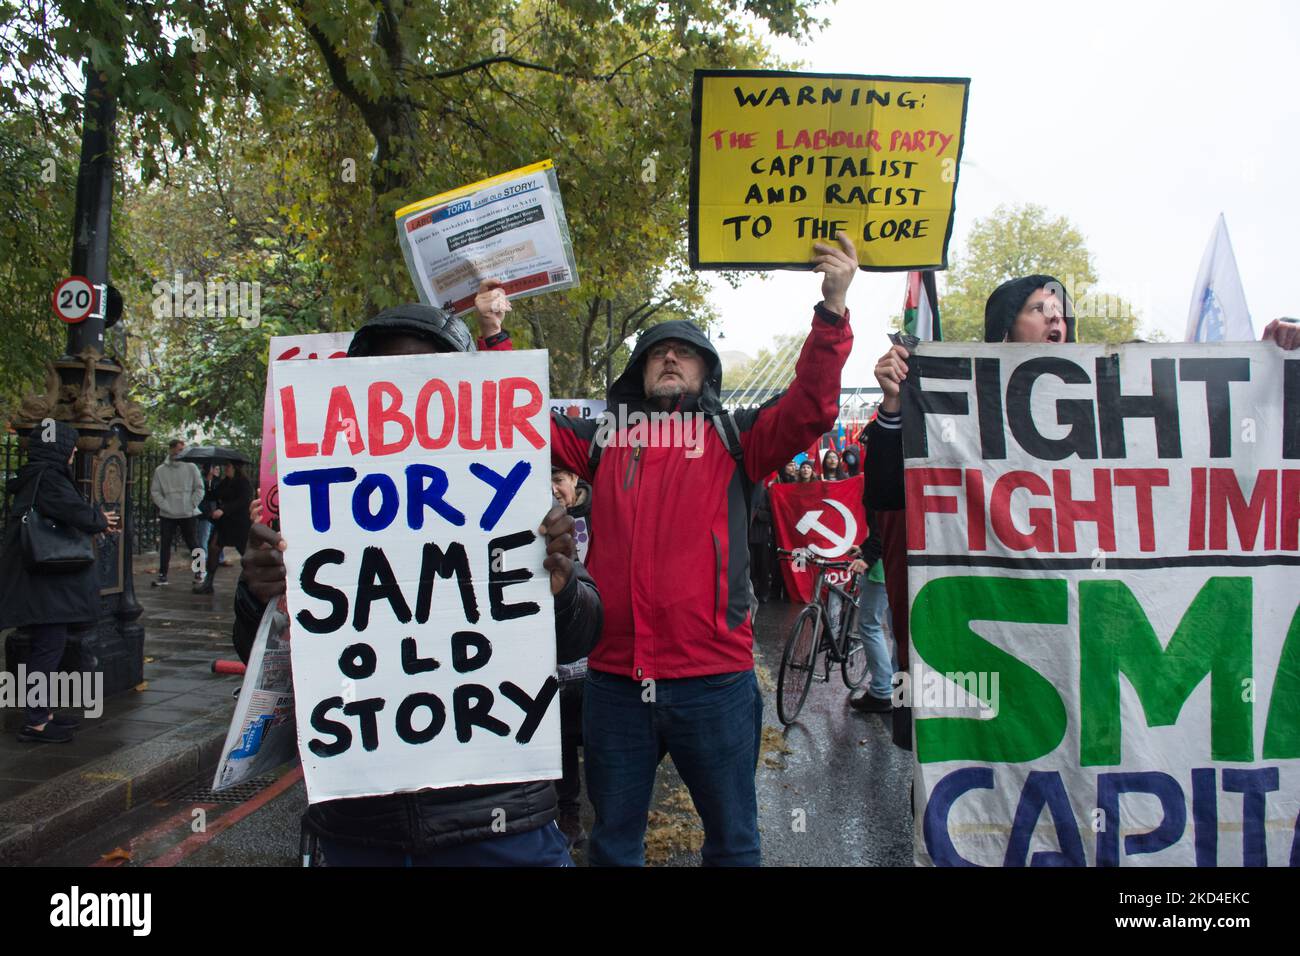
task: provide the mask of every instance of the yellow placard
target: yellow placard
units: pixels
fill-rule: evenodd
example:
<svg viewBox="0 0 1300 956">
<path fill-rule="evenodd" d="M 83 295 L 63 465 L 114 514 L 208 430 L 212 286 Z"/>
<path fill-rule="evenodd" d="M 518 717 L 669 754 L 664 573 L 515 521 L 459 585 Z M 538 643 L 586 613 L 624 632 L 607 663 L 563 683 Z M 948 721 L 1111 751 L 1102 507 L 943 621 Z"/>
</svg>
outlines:
<svg viewBox="0 0 1300 956">
<path fill-rule="evenodd" d="M 845 232 L 854 240 L 863 270 L 886 271 L 946 267 L 966 115 L 969 78 L 909 78 L 772 71 L 696 71 L 693 98 L 693 155 L 689 231 L 691 267 L 698 269 L 810 268 L 813 242 Z"/>
</svg>

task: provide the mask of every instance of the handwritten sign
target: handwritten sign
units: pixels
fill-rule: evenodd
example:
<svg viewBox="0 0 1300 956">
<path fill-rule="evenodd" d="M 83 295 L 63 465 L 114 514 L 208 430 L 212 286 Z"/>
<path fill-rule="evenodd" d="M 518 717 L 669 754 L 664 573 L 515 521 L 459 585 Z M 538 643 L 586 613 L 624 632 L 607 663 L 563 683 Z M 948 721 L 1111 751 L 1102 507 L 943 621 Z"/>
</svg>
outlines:
<svg viewBox="0 0 1300 956">
<path fill-rule="evenodd" d="M 766 71 L 696 71 L 693 102 L 693 160 L 690 189 L 689 248 L 692 268 L 808 268 L 813 242 L 846 233 L 854 240 L 863 270 L 888 271 L 946 267 L 966 113 L 969 79 L 928 79 Z"/>
<path fill-rule="evenodd" d="M 276 458 L 274 364 L 281 361 L 345 358 L 354 333 L 350 332 L 333 333 L 311 333 L 287 336 L 275 336 L 271 338 L 265 392 L 258 493 L 262 508 L 262 521 L 269 524 L 278 520 L 279 512 Z"/>
<path fill-rule="evenodd" d="M 274 365 L 281 524 L 286 541 L 287 600 L 295 636 L 291 646 L 300 750 L 310 802 L 461 785 L 559 778 L 561 771 L 553 605 L 538 526 L 550 505 L 547 360 L 544 350 L 279 362 Z"/>
</svg>

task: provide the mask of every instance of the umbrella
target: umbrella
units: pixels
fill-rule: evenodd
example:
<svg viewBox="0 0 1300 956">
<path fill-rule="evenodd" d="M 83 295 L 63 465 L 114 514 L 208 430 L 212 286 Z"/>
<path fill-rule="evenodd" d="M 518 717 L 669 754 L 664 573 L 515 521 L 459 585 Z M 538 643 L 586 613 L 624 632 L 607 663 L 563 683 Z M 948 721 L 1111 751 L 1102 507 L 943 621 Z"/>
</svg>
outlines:
<svg viewBox="0 0 1300 956">
<path fill-rule="evenodd" d="M 221 446 L 205 445 L 203 446 L 189 446 L 178 456 L 178 460 L 198 463 L 235 463 L 248 464 L 248 458 L 237 450 Z"/>
</svg>

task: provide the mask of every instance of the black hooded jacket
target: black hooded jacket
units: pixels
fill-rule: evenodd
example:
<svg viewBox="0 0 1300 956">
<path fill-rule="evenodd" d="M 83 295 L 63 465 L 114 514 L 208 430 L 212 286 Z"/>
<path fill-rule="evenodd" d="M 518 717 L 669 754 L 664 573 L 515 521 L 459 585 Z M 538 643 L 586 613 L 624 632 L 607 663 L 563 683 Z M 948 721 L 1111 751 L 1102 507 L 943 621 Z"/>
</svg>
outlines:
<svg viewBox="0 0 1300 956">
<path fill-rule="evenodd" d="M 76 445 L 78 431 L 58 421 L 53 442 L 41 442 L 42 428 L 32 430 L 28 450 L 29 460 L 9 483 L 7 492 L 14 496 L 0 554 L 0 627 L 22 627 L 44 624 L 74 624 L 95 621 L 99 612 L 99 573 L 95 564 L 74 572 L 36 573 L 27 569 L 21 541 L 21 518 L 34 501 L 40 514 L 90 534 L 105 531 L 108 523 L 100 510 L 89 503 L 77 489 L 68 459 Z"/>
</svg>

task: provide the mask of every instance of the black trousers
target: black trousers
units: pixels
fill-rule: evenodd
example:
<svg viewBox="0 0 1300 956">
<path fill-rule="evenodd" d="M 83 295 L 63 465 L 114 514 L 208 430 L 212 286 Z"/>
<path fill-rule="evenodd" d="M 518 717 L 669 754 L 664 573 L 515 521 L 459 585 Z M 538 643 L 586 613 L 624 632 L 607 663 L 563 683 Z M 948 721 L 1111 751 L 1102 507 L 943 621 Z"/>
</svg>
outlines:
<svg viewBox="0 0 1300 956">
<path fill-rule="evenodd" d="M 560 692 L 560 705 L 562 744 L 562 778 L 556 785 L 558 803 L 561 810 L 577 810 L 580 802 L 581 786 L 578 752 L 582 737 L 582 683 L 564 687 Z"/>
<path fill-rule="evenodd" d="M 31 638 L 30 651 L 26 666 L 28 675 L 39 672 L 46 675 L 47 699 L 39 706 L 26 706 L 26 722 L 28 726 L 36 726 L 45 723 L 52 710 L 52 702 L 48 697 L 48 690 L 54 686 L 53 676 L 59 666 L 68 638 L 68 624 L 34 625 L 26 629 Z"/>
<path fill-rule="evenodd" d="M 750 543 L 749 547 L 750 555 L 750 576 L 755 596 L 761 600 L 768 598 L 770 593 L 771 571 L 770 561 L 772 552 L 766 540 L 761 543 Z"/>
<path fill-rule="evenodd" d="M 188 548 L 187 557 L 191 557 L 197 545 L 196 522 L 195 517 L 176 519 L 160 516 L 160 544 L 159 577 L 166 578 L 168 574 L 173 538 L 178 529 Z"/>
<path fill-rule="evenodd" d="M 774 601 L 786 599 L 785 586 L 782 564 L 777 553 L 777 545 L 774 533 L 769 538 L 766 546 L 767 550 L 770 579 L 769 599 Z"/>
<path fill-rule="evenodd" d="M 241 557 L 245 554 L 246 539 L 234 541 L 226 541 L 219 530 L 214 529 L 210 539 L 207 555 L 207 572 L 209 576 L 214 576 L 219 566 L 219 561 L 222 550 L 227 545 L 235 547 Z"/>
</svg>

